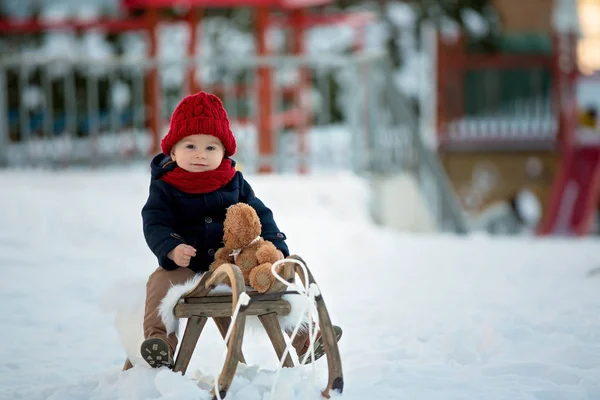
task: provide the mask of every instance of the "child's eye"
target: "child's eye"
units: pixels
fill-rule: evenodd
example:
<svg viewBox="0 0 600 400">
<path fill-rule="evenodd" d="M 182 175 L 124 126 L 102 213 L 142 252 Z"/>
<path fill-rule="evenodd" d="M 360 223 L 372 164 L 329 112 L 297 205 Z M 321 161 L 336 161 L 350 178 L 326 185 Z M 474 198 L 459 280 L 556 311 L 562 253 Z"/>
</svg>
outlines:
<svg viewBox="0 0 600 400">
<path fill-rule="evenodd" d="M 210 145 L 212 146 L 207 146 L 207 147 L 206 149 L 210 151 L 212 151 L 216 150 L 216 146 L 214 146 Z"/>
<path fill-rule="evenodd" d="M 189 145 L 186 145 L 186 149 L 190 149 L 191 150 L 195 149 L 195 145 L 191 144 L 187 144 Z"/>
</svg>

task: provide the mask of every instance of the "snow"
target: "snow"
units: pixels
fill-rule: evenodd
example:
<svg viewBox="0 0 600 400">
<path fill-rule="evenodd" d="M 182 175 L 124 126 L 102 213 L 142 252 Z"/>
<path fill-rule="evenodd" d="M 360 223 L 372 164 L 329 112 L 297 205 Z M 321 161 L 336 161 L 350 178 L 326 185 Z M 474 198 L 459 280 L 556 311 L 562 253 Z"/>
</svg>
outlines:
<svg viewBox="0 0 600 400">
<path fill-rule="evenodd" d="M 131 92 L 128 86 L 122 80 L 118 80 L 112 85 L 111 89 L 111 102 L 112 106 L 121 111 L 125 109 L 129 105 L 131 101 Z"/>
<path fill-rule="evenodd" d="M 430 234 L 415 235 L 377 227 L 368 218 L 368 182 L 346 173 L 314 175 L 247 176 L 257 194 L 272 208 L 293 252 L 303 256 L 314 274 L 334 322 L 345 329 L 340 345 L 346 386 L 342 399 L 512 399 L 600 399 L 600 305 L 598 301 L 600 253 L 598 239 L 538 239 L 530 237 L 491 237 L 482 233 L 464 237 Z M 143 241 L 140 212 L 148 190 L 148 168 L 145 164 L 92 170 L 0 170 L 0 226 L 0 263 L 3 273 L 0 290 L 0 399 L 100 400 L 209 399 L 208 392 L 223 364 L 225 347 L 214 325 L 209 323 L 198 344 L 186 376 L 140 366 L 121 373 L 124 357 L 115 329 L 113 317 L 101 308 L 101 300 L 117 286 L 130 282 L 144 282 L 157 263 Z M 275 380 L 277 361 L 263 332 L 244 337 L 244 352 L 249 364 L 239 366 L 227 399 L 268 400 Z M 274 399 L 318 399 L 327 377 L 325 359 L 313 366 L 281 370 Z M 401 196 L 397 207 L 405 206 Z"/>
<path fill-rule="evenodd" d="M 413 29 L 415 24 L 417 23 L 417 19 L 415 13 L 414 8 L 408 4 L 403 2 L 392 2 L 387 5 L 386 11 L 389 17 L 395 26 L 402 27 L 409 29 Z"/>
<path fill-rule="evenodd" d="M 23 91 L 21 100 L 23 105 L 26 109 L 31 110 L 35 109 L 44 105 L 44 95 L 40 87 L 36 85 L 28 85 Z"/>
<path fill-rule="evenodd" d="M 537 197 L 533 192 L 527 189 L 522 189 L 517 193 L 516 198 L 516 205 L 518 213 L 527 225 L 533 228 L 540 222 L 542 215 L 542 206 L 539 199 Z"/>
<path fill-rule="evenodd" d="M 479 38 L 483 37 L 489 33 L 489 27 L 487 22 L 484 17 L 480 14 L 471 9 L 466 8 L 461 11 L 461 18 L 464 23 L 467 30 L 475 37 Z"/>
</svg>

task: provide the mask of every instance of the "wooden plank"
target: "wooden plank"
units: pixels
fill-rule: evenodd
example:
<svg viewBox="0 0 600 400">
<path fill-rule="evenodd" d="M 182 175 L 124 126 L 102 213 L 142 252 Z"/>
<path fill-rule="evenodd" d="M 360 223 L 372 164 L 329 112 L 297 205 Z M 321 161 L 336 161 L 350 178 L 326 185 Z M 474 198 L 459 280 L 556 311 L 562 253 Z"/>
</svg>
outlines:
<svg viewBox="0 0 600 400">
<path fill-rule="evenodd" d="M 306 277 L 304 276 L 304 272 L 299 264 L 294 263 L 295 272 L 299 277 L 302 284 L 308 290 L 308 286 Z M 296 255 L 290 255 L 288 258 L 297 260 L 301 262 L 306 266 L 306 264 L 302 258 L 300 256 Z"/>
<path fill-rule="evenodd" d="M 231 323 L 231 318 L 229 317 L 213 317 L 213 319 L 223 339 L 225 339 L 228 330 Z M 246 364 L 245 358 L 242 351 L 241 353 L 240 351 L 240 357 L 239 362 Z"/>
<path fill-rule="evenodd" d="M 207 285 L 206 283 L 212 276 L 213 272 L 207 271 L 200 279 L 196 284 L 197 285 L 181 297 L 195 297 L 193 296 L 202 297 L 208 295 L 213 288 Z"/>
<path fill-rule="evenodd" d="M 328 377 L 328 386 L 321 392 L 324 397 L 329 398 L 329 391 L 335 390 L 342 394 L 344 383 L 340 353 L 332 323 L 322 295 L 320 295 L 315 298 L 316 301 L 320 327 L 327 359 L 329 376 Z M 307 266 L 308 283 L 316 283 L 310 270 Z"/>
<path fill-rule="evenodd" d="M 233 298 L 229 295 L 209 295 L 204 297 L 186 297 L 183 299 L 185 303 L 215 303 L 224 302 L 231 303 Z M 293 291 L 283 291 L 263 293 L 255 292 L 246 293 L 253 301 L 278 300 L 284 295 L 291 294 L 298 294 L 297 292 L 292 290 Z"/>
<path fill-rule="evenodd" d="M 236 369 L 242 353 L 241 350 L 246 318 L 246 310 L 242 307 L 238 313 L 231 334 L 229 342 L 227 345 L 228 350 L 223 368 L 218 379 L 218 387 L 213 388 L 211 392 L 212 397 L 218 391 L 221 398 L 224 398 L 233 379 Z M 245 292 L 245 286 L 243 277 L 239 267 L 232 264 L 223 264 L 214 271 L 212 275 L 206 282 L 207 287 L 214 286 L 228 278 L 232 286 L 232 303 L 228 305 L 233 309 L 238 302 L 240 294 Z M 188 304 L 179 304 L 182 306 L 191 306 Z M 202 309 L 209 304 L 202 304 Z"/>
<path fill-rule="evenodd" d="M 286 347 L 286 343 L 283 336 L 277 315 L 276 313 L 269 313 L 258 316 L 268 336 L 272 343 L 277 355 L 279 360 L 281 360 Z M 288 352 L 285 359 L 283 366 L 286 367 L 295 367 Z"/>
<path fill-rule="evenodd" d="M 213 319 L 223 339 L 225 339 L 227 331 L 228 330 L 231 323 L 231 318 L 229 317 L 214 317 Z"/>
<path fill-rule="evenodd" d="M 181 318 L 189 318 L 193 316 L 214 317 L 232 317 L 232 303 L 200 303 L 194 304 L 182 303 L 176 305 L 174 309 L 175 316 Z M 250 304 L 246 311 L 246 315 L 260 315 L 275 312 L 280 315 L 288 315 L 291 310 L 290 304 L 282 300 L 275 301 L 263 301 Z"/>
<path fill-rule="evenodd" d="M 132 368 L 133 368 L 133 366 L 130 360 L 127 358 L 125 361 L 124 365 L 122 369 L 122 371 L 126 371 Z"/>
<path fill-rule="evenodd" d="M 295 268 L 295 263 L 287 262 L 282 264 L 281 268 L 280 275 L 283 279 L 290 283 L 294 282 Z M 287 286 L 278 280 L 277 279 L 273 286 L 266 292 L 270 293 L 274 293 L 279 292 L 286 290 Z"/>
<path fill-rule="evenodd" d="M 205 303 L 227 303 L 231 304 L 232 302 L 232 296 L 230 295 L 224 295 L 222 296 L 216 296 L 194 297 L 188 297 L 184 299 L 185 304 L 186 303 L 192 303 L 196 304 Z"/>
<path fill-rule="evenodd" d="M 208 318 L 199 316 L 193 316 L 188 319 L 181 344 L 173 370 L 175 372 L 181 372 L 184 376 L 196 346 L 198 339 L 205 324 Z"/>
</svg>

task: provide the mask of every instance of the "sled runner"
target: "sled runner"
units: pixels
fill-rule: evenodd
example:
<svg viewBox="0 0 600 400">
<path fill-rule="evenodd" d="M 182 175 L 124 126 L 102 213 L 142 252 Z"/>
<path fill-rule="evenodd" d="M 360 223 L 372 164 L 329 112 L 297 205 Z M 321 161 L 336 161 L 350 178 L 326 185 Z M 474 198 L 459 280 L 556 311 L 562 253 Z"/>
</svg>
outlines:
<svg viewBox="0 0 600 400">
<path fill-rule="evenodd" d="M 286 344 L 278 317 L 288 315 L 292 305 L 281 297 L 287 294 L 297 294 L 286 290 L 286 285 L 277 281 L 267 293 L 262 294 L 255 291 L 247 291 L 241 271 L 235 264 L 223 264 L 213 272 L 206 272 L 193 289 L 181 297 L 181 301 L 174 307 L 174 315 L 179 318 L 188 318 L 187 323 L 175 361 L 173 371 L 185 374 L 198 340 L 208 318 L 212 318 L 224 339 L 231 323 L 233 324 L 227 346 L 227 353 L 223 368 L 218 378 L 218 387 L 213 388 L 213 400 L 218 398 L 216 391 L 219 391 L 220 398 L 224 399 L 235 374 L 238 362 L 246 363 L 242 351 L 242 346 L 246 316 L 257 316 L 265 330 L 279 359 L 283 357 L 286 348 Z M 343 376 L 340 356 L 337 341 L 341 332 L 334 329 L 322 296 L 319 292 L 315 297 L 324 352 L 328 363 L 328 384 L 321 394 L 328 399 L 330 390 L 343 391 Z M 307 277 L 297 263 L 285 262 L 280 275 L 291 284 L 297 273 L 305 289 L 316 282 L 307 266 Z M 232 289 L 232 294 L 211 294 L 212 289 L 228 280 Z M 238 302 L 244 292 L 250 299 L 247 304 L 243 302 L 232 322 Z M 282 362 L 285 367 L 295 367 L 289 353 Z M 299 256 L 293 255 L 287 258 L 304 262 Z M 131 363 L 127 360 L 123 370 L 131 368 Z"/>
</svg>

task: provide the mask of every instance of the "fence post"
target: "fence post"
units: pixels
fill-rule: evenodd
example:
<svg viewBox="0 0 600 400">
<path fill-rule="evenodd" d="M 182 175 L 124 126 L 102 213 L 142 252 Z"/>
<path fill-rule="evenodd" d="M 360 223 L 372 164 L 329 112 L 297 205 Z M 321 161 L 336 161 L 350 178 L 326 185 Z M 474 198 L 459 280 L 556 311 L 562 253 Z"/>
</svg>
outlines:
<svg viewBox="0 0 600 400">
<path fill-rule="evenodd" d="M 367 147 L 365 137 L 367 129 L 366 100 L 366 84 L 359 89 L 357 84 L 349 94 L 346 94 L 344 102 L 345 116 L 351 129 L 351 163 L 352 169 L 355 173 L 360 174 L 364 173 L 368 156 L 371 150 Z M 347 66 L 347 81 L 358 83 L 365 83 L 364 76 L 361 75 L 361 66 L 359 61 L 355 63 Z"/>
<path fill-rule="evenodd" d="M 438 134 L 436 131 L 438 114 L 437 116 L 437 111 L 438 94 L 435 85 L 439 78 L 435 75 L 438 73 L 437 64 L 437 48 L 438 44 L 437 39 L 437 33 L 434 27 L 429 23 L 423 23 L 420 32 L 422 46 L 424 55 L 421 59 L 423 64 L 419 75 L 419 110 L 420 108 L 419 119 L 420 130 L 424 143 L 427 148 L 437 152 L 438 144 Z"/>
<path fill-rule="evenodd" d="M 146 13 L 146 19 L 150 41 L 149 57 L 152 61 L 147 81 L 147 94 L 149 98 L 149 125 L 152 137 L 151 146 L 149 150 L 149 155 L 154 155 L 161 151 L 162 125 L 162 111 L 160 79 L 159 78 L 160 69 L 158 59 L 158 34 L 159 14 L 157 8 L 150 8 Z"/>
<path fill-rule="evenodd" d="M 6 79 L 6 72 L 4 67 L 0 65 L 0 167 L 8 165 L 8 154 L 9 136 L 8 113 L 8 105 L 7 94 L 8 90 Z"/>
<path fill-rule="evenodd" d="M 258 169 L 258 173 L 272 173 L 274 169 L 273 164 L 274 147 L 272 118 L 273 112 L 273 96 L 272 87 L 273 71 L 272 66 L 259 65 L 257 73 L 257 79 L 258 135 L 258 148 L 259 152 Z M 256 38 L 257 52 L 259 57 L 268 55 L 267 38 L 266 36 L 269 23 L 270 13 L 268 6 L 262 6 L 256 9 Z"/>
</svg>

